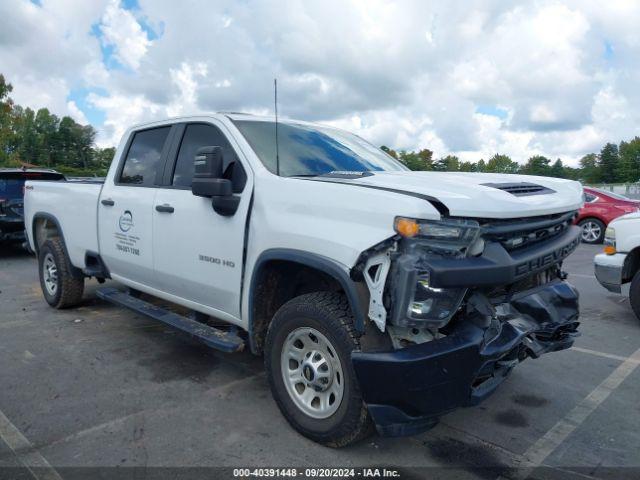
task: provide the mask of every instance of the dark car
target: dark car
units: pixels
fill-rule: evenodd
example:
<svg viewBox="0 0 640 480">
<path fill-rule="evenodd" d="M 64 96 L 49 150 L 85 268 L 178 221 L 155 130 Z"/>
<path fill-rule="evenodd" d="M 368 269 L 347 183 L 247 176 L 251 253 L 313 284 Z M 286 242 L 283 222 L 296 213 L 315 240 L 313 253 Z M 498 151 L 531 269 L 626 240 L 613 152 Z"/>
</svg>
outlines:
<svg viewBox="0 0 640 480">
<path fill-rule="evenodd" d="M 584 187 L 584 205 L 580 210 L 576 222 L 582 229 L 582 241 L 591 244 L 602 243 L 605 233 L 606 227 L 612 220 L 626 214 L 638 211 L 640 208 L 640 201 L 632 199 L 616 193 L 591 187 Z"/>
<path fill-rule="evenodd" d="M 53 170 L 45 169 L 40 169 L 0 168 L 0 242 L 21 242 L 25 240 L 24 230 L 23 209 L 24 185 L 26 180 L 63 180 L 66 178 L 62 174 Z"/>
</svg>

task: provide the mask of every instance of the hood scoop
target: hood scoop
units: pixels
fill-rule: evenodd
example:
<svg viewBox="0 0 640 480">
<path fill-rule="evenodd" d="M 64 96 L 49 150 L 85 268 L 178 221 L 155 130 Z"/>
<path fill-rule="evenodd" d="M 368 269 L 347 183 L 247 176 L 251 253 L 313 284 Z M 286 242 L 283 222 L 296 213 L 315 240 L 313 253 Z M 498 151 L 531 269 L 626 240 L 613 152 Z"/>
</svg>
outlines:
<svg viewBox="0 0 640 480">
<path fill-rule="evenodd" d="M 518 197 L 525 196 L 550 194 L 556 191 L 544 186 L 526 182 L 519 182 L 517 183 L 483 183 L 481 185 L 501 190 Z"/>
</svg>

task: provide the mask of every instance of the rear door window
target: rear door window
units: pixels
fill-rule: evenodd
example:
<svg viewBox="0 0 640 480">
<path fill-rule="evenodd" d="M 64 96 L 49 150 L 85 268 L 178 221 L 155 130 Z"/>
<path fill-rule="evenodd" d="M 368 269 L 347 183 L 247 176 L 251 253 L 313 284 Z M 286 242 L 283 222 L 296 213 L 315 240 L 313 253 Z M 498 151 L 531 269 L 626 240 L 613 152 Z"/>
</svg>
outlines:
<svg viewBox="0 0 640 480">
<path fill-rule="evenodd" d="M 168 126 L 136 132 L 129 148 L 121 174 L 120 173 L 119 183 L 140 186 L 152 186 L 155 184 L 156 176 L 163 150 L 171 127 Z"/>
</svg>

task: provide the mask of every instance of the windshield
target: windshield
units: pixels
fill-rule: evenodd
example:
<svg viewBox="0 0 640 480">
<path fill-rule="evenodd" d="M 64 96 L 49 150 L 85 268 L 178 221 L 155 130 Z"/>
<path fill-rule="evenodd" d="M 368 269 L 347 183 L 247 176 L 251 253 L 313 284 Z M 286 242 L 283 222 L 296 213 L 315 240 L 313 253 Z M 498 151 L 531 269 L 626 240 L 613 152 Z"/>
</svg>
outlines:
<svg viewBox="0 0 640 480">
<path fill-rule="evenodd" d="M 23 194 L 23 188 L 25 181 L 24 179 L 14 179 L 0 178 L 0 198 L 22 198 Z"/>
<path fill-rule="evenodd" d="M 314 176 L 337 172 L 396 171 L 408 170 L 403 165 L 384 152 L 358 137 L 335 129 L 295 124 L 278 123 L 278 145 L 280 169 L 280 176 Z M 260 121 L 244 121 L 233 121 L 261 161 L 271 173 L 276 173 L 276 131 L 274 122 Z"/>
</svg>

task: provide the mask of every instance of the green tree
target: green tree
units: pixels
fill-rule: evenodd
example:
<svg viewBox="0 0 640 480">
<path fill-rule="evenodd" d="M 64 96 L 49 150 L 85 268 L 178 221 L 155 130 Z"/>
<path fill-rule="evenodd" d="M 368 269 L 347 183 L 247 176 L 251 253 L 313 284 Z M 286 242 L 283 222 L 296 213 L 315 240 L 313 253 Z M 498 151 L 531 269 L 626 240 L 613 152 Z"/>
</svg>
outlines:
<svg viewBox="0 0 640 480">
<path fill-rule="evenodd" d="M 622 141 L 619 146 L 620 168 L 620 180 L 626 182 L 636 182 L 640 181 L 640 137 L 636 137 L 628 142 Z"/>
<path fill-rule="evenodd" d="M 59 120 L 56 115 L 52 115 L 47 108 L 40 108 L 36 114 L 35 120 L 36 128 L 38 133 L 39 143 L 38 154 L 36 162 L 41 165 L 50 166 L 53 164 L 56 153 L 57 132 L 58 128 Z"/>
<path fill-rule="evenodd" d="M 410 170 L 418 171 L 433 170 L 433 152 L 428 149 L 423 149 L 417 152 L 408 152 L 403 150 L 399 154 L 399 158 Z"/>
<path fill-rule="evenodd" d="M 485 159 L 481 159 L 477 162 L 475 171 L 478 172 L 485 172 L 486 170 L 486 164 L 484 160 Z"/>
<path fill-rule="evenodd" d="M 496 154 L 490 158 L 485 167 L 484 172 L 501 173 L 517 173 L 519 169 L 519 164 L 506 155 Z"/>
<path fill-rule="evenodd" d="M 12 127 L 13 119 L 13 102 L 9 96 L 13 88 L 11 84 L 6 82 L 4 76 L 0 73 L 0 165 L 7 162 L 10 154 L 14 147 L 15 137 Z"/>
<path fill-rule="evenodd" d="M 559 157 L 553 164 L 550 169 L 549 176 L 560 178 L 565 178 L 565 168 L 561 159 Z"/>
<path fill-rule="evenodd" d="M 21 162 L 31 163 L 35 163 L 37 157 L 39 140 L 35 122 L 35 112 L 29 108 L 23 109 L 17 105 L 14 110 L 14 129 L 18 142 L 16 142 L 16 150 L 13 158 Z"/>
<path fill-rule="evenodd" d="M 460 171 L 460 162 L 458 157 L 454 155 L 449 155 L 439 159 L 433 164 L 433 169 L 437 171 Z"/>
<path fill-rule="evenodd" d="M 619 174 L 618 170 L 620 161 L 618 149 L 617 145 L 608 142 L 602 149 L 598 158 L 598 165 L 600 173 L 600 180 L 605 183 L 615 183 L 619 178 Z"/>
<path fill-rule="evenodd" d="M 549 176 L 551 169 L 550 164 L 551 160 L 548 158 L 541 155 L 536 155 L 529 158 L 526 164 L 521 168 L 520 173 L 530 175 Z"/>
<path fill-rule="evenodd" d="M 573 180 L 581 180 L 581 169 L 568 166 L 564 166 L 564 169 L 563 178 L 565 178 Z"/>
<path fill-rule="evenodd" d="M 115 147 L 109 147 L 107 148 L 95 148 L 93 151 L 92 165 L 99 170 L 104 170 L 108 169 L 115 154 Z"/>
<path fill-rule="evenodd" d="M 464 162 L 460 162 L 459 171 L 464 172 L 473 172 L 477 171 L 477 165 L 475 162 L 467 161 L 462 161 Z"/>
<path fill-rule="evenodd" d="M 580 177 L 583 182 L 587 184 L 592 184 L 600 182 L 600 173 L 598 165 L 598 157 L 595 153 L 591 153 L 586 155 L 581 158 L 579 163 L 580 167 Z"/>
</svg>

